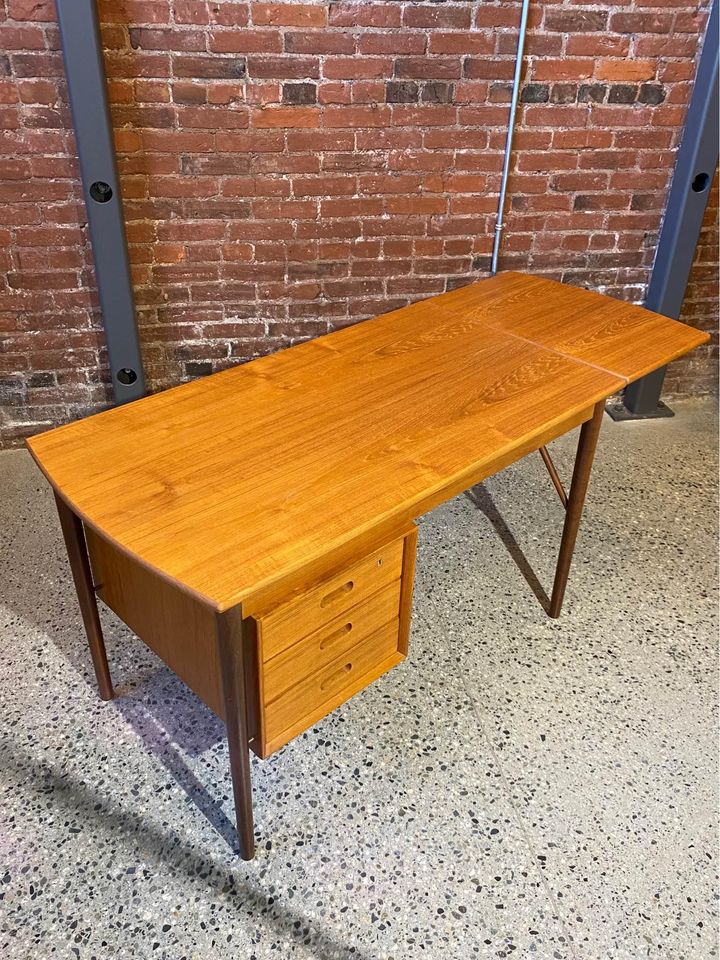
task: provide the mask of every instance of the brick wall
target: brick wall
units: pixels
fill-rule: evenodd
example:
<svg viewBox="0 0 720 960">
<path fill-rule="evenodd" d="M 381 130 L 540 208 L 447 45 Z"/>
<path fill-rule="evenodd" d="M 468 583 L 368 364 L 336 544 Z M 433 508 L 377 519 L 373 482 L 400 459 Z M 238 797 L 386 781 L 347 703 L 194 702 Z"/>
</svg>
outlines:
<svg viewBox="0 0 720 960">
<path fill-rule="evenodd" d="M 159 389 L 482 277 L 488 269 L 520 5 L 514 2 L 246 3 L 227 0 L 99 0 L 142 343 L 150 387 Z M 502 266 L 539 272 L 635 301 L 643 298 L 706 17 L 707 0 L 630 0 L 612 3 L 533 3 Z M 102 406 L 108 399 L 107 370 L 53 5 L 49 0 L 0 0 L 0 127 L 0 226 L 5 274 L 0 288 L 2 431 L 5 443 Z M 671 381 L 674 392 L 706 390 L 711 384 L 708 352 L 684 365 Z M 703 262 L 703 295 L 698 281 L 687 319 L 705 324 L 712 265 Z"/>
</svg>

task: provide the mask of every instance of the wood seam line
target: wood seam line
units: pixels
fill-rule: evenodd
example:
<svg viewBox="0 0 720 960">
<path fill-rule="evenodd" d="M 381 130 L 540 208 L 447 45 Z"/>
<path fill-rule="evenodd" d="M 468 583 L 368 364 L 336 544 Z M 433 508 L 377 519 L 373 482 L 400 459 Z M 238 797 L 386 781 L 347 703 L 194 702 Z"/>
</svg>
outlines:
<svg viewBox="0 0 720 960">
<path fill-rule="evenodd" d="M 572 362 L 583 365 L 615 377 L 623 381 L 625 385 L 629 385 L 630 379 L 617 372 L 582 359 L 574 357 L 559 350 L 518 334 L 510 331 L 502 330 L 501 332 L 508 336 L 512 337 L 526 343 L 545 350 Z M 490 331 L 497 332 L 498 328 L 493 327 L 482 321 L 479 322 Z"/>
</svg>

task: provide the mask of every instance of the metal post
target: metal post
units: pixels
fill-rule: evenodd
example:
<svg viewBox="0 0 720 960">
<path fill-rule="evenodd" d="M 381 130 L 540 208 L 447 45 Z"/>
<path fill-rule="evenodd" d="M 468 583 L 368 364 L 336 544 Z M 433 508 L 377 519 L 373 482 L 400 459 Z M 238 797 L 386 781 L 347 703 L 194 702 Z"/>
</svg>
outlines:
<svg viewBox="0 0 720 960">
<path fill-rule="evenodd" d="M 708 200 L 709 191 L 718 161 L 719 107 L 718 84 L 718 40 L 719 0 L 714 0 L 706 32 L 673 179 L 646 298 L 645 306 L 649 309 L 674 319 L 679 318 Z M 608 412 L 614 420 L 640 419 L 672 415 L 672 411 L 659 400 L 666 368 L 661 368 L 625 388 L 622 405 L 608 405 Z"/>
<path fill-rule="evenodd" d="M 491 276 L 497 273 L 502 234 L 504 225 L 503 220 L 512 150 L 513 137 L 521 83 L 525 40 L 529 10 L 530 0 L 522 0 L 511 101 L 502 172 L 491 260 Z"/>
<path fill-rule="evenodd" d="M 95 0 L 56 0 L 66 76 L 93 252 L 97 285 L 107 342 L 114 397 L 120 403 L 136 399 L 146 394 L 136 322 L 121 198 L 108 104 L 102 49 Z"/>
</svg>

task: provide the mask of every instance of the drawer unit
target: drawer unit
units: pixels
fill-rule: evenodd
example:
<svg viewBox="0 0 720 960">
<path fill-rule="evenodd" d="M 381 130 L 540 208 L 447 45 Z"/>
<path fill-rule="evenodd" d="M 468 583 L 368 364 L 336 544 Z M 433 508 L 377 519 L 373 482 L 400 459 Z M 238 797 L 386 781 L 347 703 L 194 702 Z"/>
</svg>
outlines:
<svg viewBox="0 0 720 960">
<path fill-rule="evenodd" d="M 403 565 L 404 540 L 400 539 L 386 545 L 258 619 L 258 627 L 261 638 L 263 660 L 268 660 L 299 640 L 368 598 L 383 586 L 400 579 Z"/>
<path fill-rule="evenodd" d="M 299 724 L 301 729 L 305 729 L 404 658 L 398 651 L 398 634 L 399 622 L 396 618 L 317 671 L 297 682 L 274 700 L 264 704 L 265 736 L 268 743 L 273 749 L 295 736 L 294 728 Z"/>
<path fill-rule="evenodd" d="M 263 673 L 264 694 L 265 702 L 270 703 L 286 690 L 294 685 L 299 677 L 312 674 L 351 650 L 361 641 L 386 624 L 398 618 L 399 612 L 401 580 L 400 579 L 383 588 L 363 603 L 352 608 L 308 636 L 303 638 L 264 664 Z"/>
<path fill-rule="evenodd" d="M 258 690 L 252 747 L 261 757 L 267 757 L 401 661 L 407 652 L 417 533 L 414 526 L 404 536 L 382 546 L 352 564 L 336 572 L 255 619 L 255 668 L 257 672 Z"/>
</svg>

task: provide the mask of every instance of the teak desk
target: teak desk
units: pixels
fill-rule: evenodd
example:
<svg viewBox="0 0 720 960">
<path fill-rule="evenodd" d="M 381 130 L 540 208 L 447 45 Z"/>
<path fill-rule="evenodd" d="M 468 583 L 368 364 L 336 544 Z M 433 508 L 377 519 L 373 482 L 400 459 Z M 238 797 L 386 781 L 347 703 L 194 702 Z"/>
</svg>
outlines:
<svg viewBox="0 0 720 960">
<path fill-rule="evenodd" d="M 114 696 L 96 604 L 96 594 L 226 723 L 241 856 L 253 858 L 254 840 L 248 745 L 262 758 L 268 756 L 403 659 L 407 653 L 418 516 L 539 448 L 567 510 L 549 614 L 559 616 L 606 397 L 707 340 L 707 335 L 672 320 L 598 294 L 515 273 L 506 273 L 31 438 L 29 449 L 53 487 L 101 696 Z M 567 496 L 544 447 L 549 441 L 582 424 L 577 459 Z"/>
</svg>

